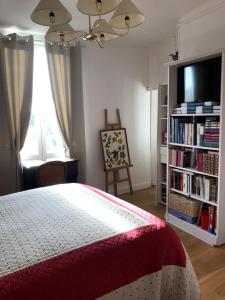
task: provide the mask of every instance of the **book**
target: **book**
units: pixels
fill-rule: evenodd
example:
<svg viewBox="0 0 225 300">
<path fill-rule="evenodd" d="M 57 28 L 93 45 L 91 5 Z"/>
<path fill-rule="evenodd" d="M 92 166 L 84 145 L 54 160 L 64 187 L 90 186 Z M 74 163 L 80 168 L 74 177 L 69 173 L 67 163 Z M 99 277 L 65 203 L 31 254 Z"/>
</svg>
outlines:
<svg viewBox="0 0 225 300">
<path fill-rule="evenodd" d="M 218 102 L 212 101 L 208 101 L 204 102 L 204 105 L 207 106 L 217 106 L 220 104 Z"/>
<path fill-rule="evenodd" d="M 208 113 L 212 113 L 213 109 L 213 107 L 211 106 L 200 106 L 196 107 L 196 114 Z"/>
<path fill-rule="evenodd" d="M 216 207 L 214 206 L 209 206 L 208 208 L 209 216 L 209 220 L 208 231 L 213 234 L 214 234 L 215 227 L 216 211 Z"/>
<path fill-rule="evenodd" d="M 195 107 L 199 106 L 204 105 L 204 102 L 184 102 L 186 103 L 181 103 L 181 107 L 186 107 L 184 108 L 189 107 Z"/>
</svg>

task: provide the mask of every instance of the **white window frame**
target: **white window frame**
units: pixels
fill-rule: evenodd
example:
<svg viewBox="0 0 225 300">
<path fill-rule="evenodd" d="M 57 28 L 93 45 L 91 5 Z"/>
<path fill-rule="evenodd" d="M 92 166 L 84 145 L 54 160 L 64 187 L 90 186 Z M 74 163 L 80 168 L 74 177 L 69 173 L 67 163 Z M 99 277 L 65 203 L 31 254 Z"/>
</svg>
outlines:
<svg viewBox="0 0 225 300">
<path fill-rule="evenodd" d="M 38 139 L 38 154 L 36 155 L 24 155 L 22 151 L 21 156 L 22 161 L 39 160 L 45 161 L 52 158 L 56 158 L 58 157 L 62 158 L 66 157 L 67 147 L 64 141 L 60 128 L 58 124 L 57 123 L 60 137 L 61 135 L 63 150 L 62 152 L 48 153 L 47 154 L 46 139 L 46 134 L 44 126 L 44 122 L 41 115 L 40 110 L 36 115 L 38 118 L 37 123 L 38 121 L 38 129 L 39 127 L 37 139 Z M 35 42 L 35 45 L 39 45 L 40 47 L 40 42 Z M 43 45 L 44 48 L 44 46 L 42 43 L 41 46 Z M 33 109 L 32 107 L 32 111 L 33 113 Z M 56 115 L 56 119 L 57 121 L 57 117 Z"/>
</svg>

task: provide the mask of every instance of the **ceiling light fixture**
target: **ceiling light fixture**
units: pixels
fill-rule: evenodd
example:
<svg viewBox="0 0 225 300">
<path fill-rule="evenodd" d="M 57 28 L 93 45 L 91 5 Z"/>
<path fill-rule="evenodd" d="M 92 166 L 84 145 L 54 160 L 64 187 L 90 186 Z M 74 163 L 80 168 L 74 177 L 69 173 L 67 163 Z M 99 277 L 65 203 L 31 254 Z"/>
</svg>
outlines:
<svg viewBox="0 0 225 300">
<path fill-rule="evenodd" d="M 50 42 L 68 45 L 82 37 L 84 40 L 95 41 L 103 49 L 105 42 L 122 36 L 128 33 L 130 28 L 135 27 L 143 23 L 145 19 L 144 15 L 140 11 L 133 3 L 131 0 L 78 0 L 77 5 L 77 9 L 83 14 L 88 15 L 89 25 L 89 32 L 79 31 L 74 30 L 69 23 L 72 19 L 72 15 L 59 0 L 40 0 L 38 4 L 31 15 L 32 21 L 38 24 L 50 27 L 45 37 L 46 40 Z M 114 11 L 114 14 L 109 22 L 102 18 L 102 16 Z M 113 29 L 113 27 L 126 30 L 124 34 L 118 33 Z M 93 16 L 98 18 L 92 27 L 91 20 Z"/>
</svg>

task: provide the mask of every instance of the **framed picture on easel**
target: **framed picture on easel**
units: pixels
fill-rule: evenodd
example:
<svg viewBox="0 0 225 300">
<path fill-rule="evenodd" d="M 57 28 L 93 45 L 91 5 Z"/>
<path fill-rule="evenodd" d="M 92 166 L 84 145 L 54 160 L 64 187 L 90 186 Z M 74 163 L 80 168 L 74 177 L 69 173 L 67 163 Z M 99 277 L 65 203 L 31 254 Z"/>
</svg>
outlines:
<svg viewBox="0 0 225 300">
<path fill-rule="evenodd" d="M 131 166 L 129 151 L 127 140 L 126 129 L 124 128 L 120 128 L 122 129 L 108 130 L 101 130 L 100 133 L 103 152 L 105 166 L 105 170 L 107 171 Z"/>
</svg>

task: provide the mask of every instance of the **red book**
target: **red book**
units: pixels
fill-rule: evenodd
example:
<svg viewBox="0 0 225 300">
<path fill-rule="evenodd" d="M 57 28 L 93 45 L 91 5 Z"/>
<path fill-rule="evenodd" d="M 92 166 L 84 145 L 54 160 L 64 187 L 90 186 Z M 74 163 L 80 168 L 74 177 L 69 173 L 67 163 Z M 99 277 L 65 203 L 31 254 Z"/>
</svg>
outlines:
<svg viewBox="0 0 225 300">
<path fill-rule="evenodd" d="M 203 171 L 203 153 L 202 152 L 198 152 L 197 163 L 197 170 L 201 172 Z"/>
<path fill-rule="evenodd" d="M 210 206 L 209 209 L 209 219 L 208 230 L 210 233 L 214 233 L 215 227 L 216 211 L 216 207 L 214 206 Z"/>
<path fill-rule="evenodd" d="M 202 211 L 201 214 L 201 228 L 204 230 L 208 230 L 209 224 L 209 215 L 208 211 Z"/>
</svg>

